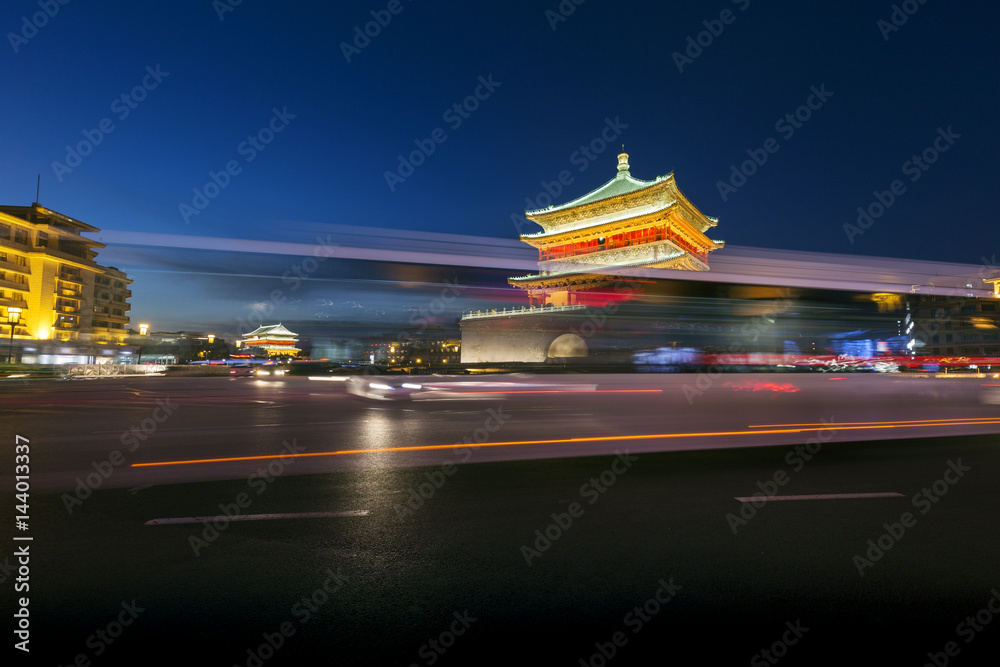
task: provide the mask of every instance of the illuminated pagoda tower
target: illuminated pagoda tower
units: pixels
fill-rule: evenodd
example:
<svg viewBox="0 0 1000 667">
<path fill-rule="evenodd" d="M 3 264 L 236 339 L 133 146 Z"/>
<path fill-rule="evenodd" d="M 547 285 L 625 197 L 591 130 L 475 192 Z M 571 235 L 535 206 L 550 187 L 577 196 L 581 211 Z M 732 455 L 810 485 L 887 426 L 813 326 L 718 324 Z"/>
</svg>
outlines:
<svg viewBox="0 0 1000 667">
<path fill-rule="evenodd" d="M 622 333 L 627 317 L 615 323 L 611 306 L 638 297 L 653 280 L 639 279 L 647 269 L 708 271 L 708 255 L 725 244 L 706 235 L 719 221 L 703 214 L 678 190 L 672 173 L 647 182 L 631 177 L 627 153 L 618 155 L 618 174 L 598 188 L 570 202 L 524 213 L 528 219 L 543 227 L 541 232 L 521 235 L 521 240 L 539 250 L 538 274 L 508 278 L 509 284 L 528 292 L 528 308 L 469 312 L 462 317 L 462 363 L 544 362 L 595 355 L 619 354 L 637 339 Z M 650 332 L 660 324 L 648 320 Z"/>
<path fill-rule="evenodd" d="M 679 191 L 672 173 L 648 182 L 634 178 L 629 172 L 628 153 L 618 155 L 618 173 L 614 178 L 593 191 L 567 203 L 525 213 L 526 217 L 542 227 L 544 231 L 520 236 L 521 240 L 539 250 L 539 274 L 509 278 L 509 283 L 526 291 L 532 306 L 600 305 L 608 300 L 605 290 L 615 281 L 614 276 L 633 272 L 625 269 L 651 268 L 708 271 L 708 253 L 723 247 L 724 242 L 710 239 L 706 234 L 719 221 L 703 214 Z"/>
<path fill-rule="evenodd" d="M 263 326 L 255 330 L 243 335 L 242 346 L 249 351 L 260 351 L 270 356 L 295 356 L 301 351 L 296 346 L 298 339 L 296 334 L 288 330 L 280 324 Z"/>
</svg>

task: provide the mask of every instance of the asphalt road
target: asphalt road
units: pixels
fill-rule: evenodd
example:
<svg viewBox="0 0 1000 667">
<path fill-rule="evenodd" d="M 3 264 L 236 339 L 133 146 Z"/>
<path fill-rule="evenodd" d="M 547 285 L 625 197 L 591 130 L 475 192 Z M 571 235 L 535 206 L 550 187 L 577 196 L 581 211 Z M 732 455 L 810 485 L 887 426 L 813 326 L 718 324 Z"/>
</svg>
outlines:
<svg viewBox="0 0 1000 667">
<path fill-rule="evenodd" d="M 32 486 L 38 492 L 70 489 L 110 462 L 113 472 L 91 486 L 107 489 L 217 479 L 243 479 L 274 460 L 247 457 L 295 457 L 294 474 L 474 462 L 611 454 L 622 449 L 643 452 L 798 443 L 822 436 L 841 442 L 860 439 L 991 433 L 1000 431 L 1000 405 L 987 402 L 1000 398 L 1000 380 L 960 377 L 939 379 L 893 375 L 759 375 L 629 375 L 495 376 L 420 379 L 430 390 L 415 394 L 409 402 L 377 402 L 348 396 L 343 383 L 314 381 L 304 378 L 146 378 L 0 383 L 6 427 L 33 439 Z M 10 485 L 13 470 L 0 470 L 0 479 Z"/>
<path fill-rule="evenodd" d="M 229 665 L 665 664 L 694 661 L 723 664 L 980 664 L 1000 648 L 1000 582 L 997 485 L 1000 475 L 995 404 L 983 403 L 989 381 L 810 376 L 736 376 L 718 379 L 690 402 L 682 387 L 694 377 L 625 376 L 614 378 L 518 378 L 517 382 L 568 382 L 601 390 L 662 389 L 646 393 L 553 393 L 557 388 L 518 388 L 533 394 L 488 393 L 388 404 L 352 400 L 340 386 L 303 380 L 157 379 L 3 385 L 4 436 L 13 455 L 14 432 L 29 440 L 31 489 L 29 529 L 10 532 L 0 574 L 7 621 L 15 629 L 18 596 L 29 596 L 30 655 L 11 649 L 18 664 L 135 664 L 159 655 L 169 662 Z M 244 456 L 272 458 L 132 468 L 132 464 Z M 775 382 L 798 390 L 728 387 L 725 382 Z M 29 548 L 29 574 L 19 574 L 16 549 Z M 18 512 L 13 499 L 2 509 L 5 525 L 14 527 Z M 292 442 L 310 457 L 282 454 L 282 442 Z M 9 455 L 5 483 L 12 487 L 13 460 Z M 25 575 L 29 591 L 14 592 Z"/>
</svg>

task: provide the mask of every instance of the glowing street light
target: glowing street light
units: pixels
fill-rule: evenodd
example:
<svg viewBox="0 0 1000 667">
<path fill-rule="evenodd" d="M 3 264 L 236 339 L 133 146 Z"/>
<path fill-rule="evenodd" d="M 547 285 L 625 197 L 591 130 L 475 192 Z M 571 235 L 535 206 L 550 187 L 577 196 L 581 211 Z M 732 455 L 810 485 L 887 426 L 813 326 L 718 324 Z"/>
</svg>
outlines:
<svg viewBox="0 0 1000 667">
<path fill-rule="evenodd" d="M 141 336 L 146 336 L 149 328 L 149 323 L 140 323 L 139 326 Z M 142 344 L 140 339 L 137 354 L 136 363 L 141 365 L 141 350 Z"/>
<path fill-rule="evenodd" d="M 19 319 L 22 309 L 17 307 L 8 307 L 7 311 L 8 313 L 8 321 L 11 328 L 7 363 L 11 363 L 12 359 L 14 330 Z"/>
</svg>

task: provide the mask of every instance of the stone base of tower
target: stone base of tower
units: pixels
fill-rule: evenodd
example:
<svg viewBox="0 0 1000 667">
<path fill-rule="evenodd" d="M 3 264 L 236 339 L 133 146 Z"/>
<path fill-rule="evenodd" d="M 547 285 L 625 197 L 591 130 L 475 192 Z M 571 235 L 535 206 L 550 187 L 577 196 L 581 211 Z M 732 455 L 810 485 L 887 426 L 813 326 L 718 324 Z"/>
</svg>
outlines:
<svg viewBox="0 0 1000 667">
<path fill-rule="evenodd" d="M 512 314 L 495 314 L 467 317 L 462 320 L 462 363 L 469 364 L 496 363 L 557 363 L 596 356 L 605 357 L 615 346 L 608 343 L 612 333 L 609 329 L 610 320 L 605 313 L 595 313 L 593 309 L 569 308 L 563 311 L 519 312 Z"/>
</svg>

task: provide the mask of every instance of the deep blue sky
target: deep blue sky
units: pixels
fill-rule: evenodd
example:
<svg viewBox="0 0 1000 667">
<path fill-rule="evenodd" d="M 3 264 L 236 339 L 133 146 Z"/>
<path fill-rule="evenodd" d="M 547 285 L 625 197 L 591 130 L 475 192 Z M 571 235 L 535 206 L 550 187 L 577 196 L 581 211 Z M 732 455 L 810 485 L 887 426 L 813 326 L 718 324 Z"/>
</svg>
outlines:
<svg viewBox="0 0 1000 667">
<path fill-rule="evenodd" d="M 865 0 L 832 3 L 747 1 L 639 2 L 586 1 L 553 30 L 549 11 L 558 11 L 559 1 L 473 3 L 400 0 L 401 11 L 348 63 L 342 48 L 388 1 L 272 3 L 246 0 L 220 18 L 217 3 L 68 2 L 34 34 L 23 21 L 41 11 L 37 0 L 9 0 L 0 11 L 4 158 L 0 164 L 0 203 L 27 204 L 34 200 L 36 174 L 41 173 L 41 203 L 102 229 L 283 240 L 291 222 L 330 223 L 517 238 L 511 218 L 568 169 L 574 180 L 556 200 L 580 196 L 613 176 L 620 143 L 631 155 L 632 175 L 648 179 L 674 170 L 680 188 L 702 211 L 721 220 L 714 236 L 733 244 L 979 263 L 997 251 L 998 76 L 997 3 L 906 2 L 917 11 L 886 39 L 877 22 L 891 20 L 894 3 Z M 852 245 L 843 228 L 898 178 L 907 189 Z M 724 202 L 717 184 L 771 137 L 780 149 Z M 384 175 L 439 127 L 447 137 L 413 174 L 390 190 Z M 242 171 L 187 224 L 179 208 L 233 159 Z M 932 146 L 940 127 L 959 137 L 915 183 L 902 167 L 909 158 Z M 251 163 L 239 145 L 269 123 L 276 108 L 295 116 Z M 725 10 L 733 21 L 680 72 L 674 57 Z M 53 167 L 106 118 L 115 128 L 69 173 Z M 774 123 L 807 102 L 812 86 L 833 93 L 791 137 Z M 458 127 L 444 112 L 476 91 L 480 76 L 500 83 Z M 609 118 L 628 126 L 592 164 L 573 153 L 601 135 Z M 120 96 L 142 83 L 148 68 L 168 73 L 125 118 Z"/>
</svg>

